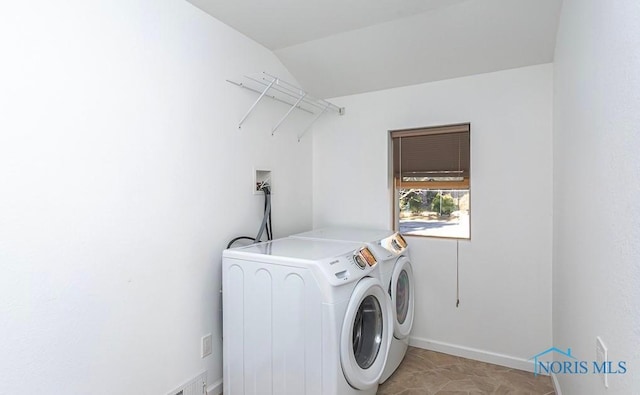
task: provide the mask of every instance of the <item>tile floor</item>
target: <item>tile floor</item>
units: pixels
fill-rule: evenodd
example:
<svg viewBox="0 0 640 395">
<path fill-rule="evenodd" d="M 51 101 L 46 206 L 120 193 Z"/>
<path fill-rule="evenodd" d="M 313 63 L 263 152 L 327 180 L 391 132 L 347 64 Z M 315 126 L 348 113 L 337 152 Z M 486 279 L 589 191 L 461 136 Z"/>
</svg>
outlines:
<svg viewBox="0 0 640 395">
<path fill-rule="evenodd" d="M 536 376 L 527 372 L 426 350 L 410 347 L 404 360 L 398 369 L 384 384 L 379 387 L 377 395 L 453 395 L 508 394 L 521 395 L 530 394 L 551 395 L 555 394 L 550 376 Z"/>
</svg>

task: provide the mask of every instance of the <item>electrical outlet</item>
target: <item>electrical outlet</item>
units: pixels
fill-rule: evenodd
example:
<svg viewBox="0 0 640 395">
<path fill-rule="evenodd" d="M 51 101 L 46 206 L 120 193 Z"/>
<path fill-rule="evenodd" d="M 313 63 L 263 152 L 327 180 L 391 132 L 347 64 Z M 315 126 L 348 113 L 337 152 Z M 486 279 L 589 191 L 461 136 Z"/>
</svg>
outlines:
<svg viewBox="0 0 640 395">
<path fill-rule="evenodd" d="M 209 333 L 201 338 L 201 357 L 204 358 L 212 354 L 212 335 Z"/>
<path fill-rule="evenodd" d="M 601 339 L 598 335 L 596 338 L 596 361 L 600 367 L 607 363 L 608 359 L 608 350 Z M 608 387 L 608 377 L 606 367 L 602 375 L 603 383 L 606 389 Z"/>
</svg>

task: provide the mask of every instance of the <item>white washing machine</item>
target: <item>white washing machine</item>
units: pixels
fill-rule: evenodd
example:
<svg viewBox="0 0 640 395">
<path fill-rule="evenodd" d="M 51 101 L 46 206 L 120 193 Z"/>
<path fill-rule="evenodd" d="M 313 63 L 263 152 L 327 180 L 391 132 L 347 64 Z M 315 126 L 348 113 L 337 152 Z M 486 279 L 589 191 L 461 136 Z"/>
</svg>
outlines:
<svg viewBox="0 0 640 395">
<path fill-rule="evenodd" d="M 413 325 L 415 299 L 414 294 L 414 278 L 407 243 L 399 233 L 391 230 L 359 229 L 353 228 L 334 227 L 336 228 L 323 228 L 291 236 L 297 238 L 317 240 L 333 240 L 365 243 L 374 254 L 379 262 L 380 270 L 380 277 L 391 301 L 393 311 L 394 333 L 386 364 L 380 383 L 386 381 L 398 367 L 406 354 L 409 342 L 409 336 Z"/>
<path fill-rule="evenodd" d="M 372 395 L 376 393 L 393 336 L 393 320 L 391 303 L 380 281 L 375 256 L 363 243 L 353 243 L 306 239 L 286 238 L 223 251 L 223 392 L 228 395 Z"/>
</svg>

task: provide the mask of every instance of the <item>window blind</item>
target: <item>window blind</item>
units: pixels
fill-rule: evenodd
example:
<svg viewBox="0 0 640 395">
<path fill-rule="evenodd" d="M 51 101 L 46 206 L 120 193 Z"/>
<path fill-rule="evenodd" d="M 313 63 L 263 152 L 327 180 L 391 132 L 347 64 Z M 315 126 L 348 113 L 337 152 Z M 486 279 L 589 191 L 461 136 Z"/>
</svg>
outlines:
<svg viewBox="0 0 640 395">
<path fill-rule="evenodd" d="M 457 186 L 462 182 L 468 186 L 468 182 L 470 171 L 470 124 L 459 124 L 425 128 L 390 131 L 393 144 L 393 173 L 397 184 L 405 184 L 409 182 L 439 182 L 456 182 Z M 424 188 L 428 188 L 432 184 L 427 184 Z"/>
</svg>

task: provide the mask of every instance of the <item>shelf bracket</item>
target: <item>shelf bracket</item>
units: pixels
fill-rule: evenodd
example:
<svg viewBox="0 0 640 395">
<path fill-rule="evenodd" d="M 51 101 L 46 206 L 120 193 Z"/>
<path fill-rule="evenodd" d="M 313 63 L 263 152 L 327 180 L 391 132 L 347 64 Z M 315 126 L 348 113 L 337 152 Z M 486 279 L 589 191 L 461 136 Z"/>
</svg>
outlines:
<svg viewBox="0 0 640 395">
<path fill-rule="evenodd" d="M 327 102 L 327 103 L 322 111 L 318 113 L 314 119 L 309 123 L 302 133 L 298 135 L 298 142 L 300 142 L 302 137 L 303 137 L 312 126 L 329 108 L 331 104 Z"/>
<path fill-rule="evenodd" d="M 254 103 L 249 109 L 239 122 L 238 127 L 238 129 L 240 129 L 242 125 L 247 118 L 256 106 L 261 100 L 269 90 L 278 80 L 279 79 L 275 78 L 269 83 L 265 89 Z"/>
<path fill-rule="evenodd" d="M 291 117 L 292 112 L 296 109 L 314 115 L 313 119 L 302 132 L 298 134 L 298 142 L 309 131 L 314 123 L 324 114 L 328 112 L 334 112 L 340 115 L 344 115 L 345 111 L 344 107 L 340 107 L 323 99 L 319 99 L 312 96 L 300 88 L 265 72 L 257 75 L 253 74 L 244 76 L 243 82 L 236 82 L 227 79 L 228 82 L 245 89 L 249 90 L 258 94 L 259 96 L 240 120 L 238 124 L 238 129 L 240 129 L 244 123 L 264 97 L 266 97 L 285 104 L 289 106 L 286 112 L 271 129 L 271 135 L 274 136 L 276 131 L 281 127 L 284 122 Z"/>
<path fill-rule="evenodd" d="M 306 92 L 301 92 L 301 96 L 300 97 L 287 112 L 279 121 L 273 128 L 272 131 L 271 135 L 273 136 L 275 132 L 279 127 L 282 123 L 300 103 L 305 97 L 306 96 Z"/>
</svg>

